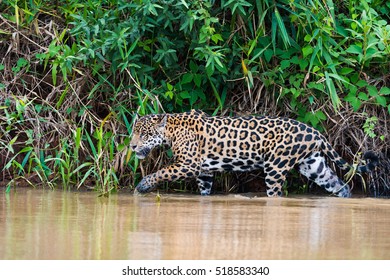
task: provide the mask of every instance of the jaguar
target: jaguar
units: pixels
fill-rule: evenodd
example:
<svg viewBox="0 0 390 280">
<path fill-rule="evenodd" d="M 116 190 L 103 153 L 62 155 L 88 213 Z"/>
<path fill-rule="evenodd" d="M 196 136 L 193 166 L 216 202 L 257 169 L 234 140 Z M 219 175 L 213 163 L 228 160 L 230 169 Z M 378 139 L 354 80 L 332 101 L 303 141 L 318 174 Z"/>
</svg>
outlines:
<svg viewBox="0 0 390 280">
<path fill-rule="evenodd" d="M 212 116 L 198 110 L 193 110 L 184 113 L 162 114 L 152 114 L 137 118 L 134 122 L 130 147 L 139 159 L 144 159 L 153 148 L 162 145 L 170 145 L 174 158 L 174 163 L 153 173 L 143 177 L 136 187 L 136 193 L 146 193 L 155 189 L 160 183 L 195 178 L 200 191 L 201 195 L 210 195 L 213 182 L 213 173 L 224 171 L 249 171 L 263 168 L 265 174 L 266 192 L 269 197 L 283 196 L 282 187 L 289 171 L 297 166 L 300 173 L 332 194 L 341 197 L 351 197 L 350 188 L 328 165 L 324 156 L 328 158 L 343 170 L 350 170 L 354 167 L 348 163 L 333 149 L 331 145 L 319 131 L 301 122 L 292 119 L 281 117 L 257 116 L 236 116 L 232 117 Z M 365 163 L 357 166 L 356 171 L 360 173 L 373 171 L 379 160 L 374 152 L 369 151 L 364 154 Z"/>
</svg>

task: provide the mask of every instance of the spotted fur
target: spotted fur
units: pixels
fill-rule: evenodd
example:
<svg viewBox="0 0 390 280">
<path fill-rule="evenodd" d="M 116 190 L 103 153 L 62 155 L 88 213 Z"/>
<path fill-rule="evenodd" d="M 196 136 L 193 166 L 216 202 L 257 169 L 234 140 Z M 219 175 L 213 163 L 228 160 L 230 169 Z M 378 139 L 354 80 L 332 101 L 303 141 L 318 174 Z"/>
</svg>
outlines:
<svg viewBox="0 0 390 280">
<path fill-rule="evenodd" d="M 283 184 L 287 174 L 294 166 L 298 166 L 300 173 L 335 195 L 342 197 L 350 197 L 350 187 L 342 181 L 326 163 L 324 155 L 334 162 L 343 170 L 348 170 L 352 168 L 332 147 L 326 139 L 316 130 L 300 122 L 288 118 L 247 116 L 243 117 L 212 117 L 200 111 L 193 110 L 187 113 L 175 114 L 161 114 L 144 116 L 134 123 L 131 145 L 132 149 L 140 159 L 145 158 L 154 147 L 164 144 L 170 146 L 175 156 L 175 163 L 144 177 L 135 189 L 143 194 L 154 189 L 162 182 L 196 178 L 201 194 L 206 195 L 210 194 L 213 181 L 213 172 L 220 171 L 247 171 L 264 168 L 268 196 L 281 196 Z M 372 170 L 377 163 L 377 158 L 371 151 L 364 155 L 369 164 L 358 166 L 357 172 L 367 172 Z"/>
</svg>

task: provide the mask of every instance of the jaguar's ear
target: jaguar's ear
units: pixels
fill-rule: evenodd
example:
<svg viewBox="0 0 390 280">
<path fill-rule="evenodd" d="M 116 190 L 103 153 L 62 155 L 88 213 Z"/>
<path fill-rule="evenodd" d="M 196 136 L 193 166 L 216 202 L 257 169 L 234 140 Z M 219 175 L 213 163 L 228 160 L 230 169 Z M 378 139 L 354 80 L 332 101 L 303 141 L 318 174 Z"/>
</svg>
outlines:
<svg viewBox="0 0 390 280">
<path fill-rule="evenodd" d="M 138 113 L 139 112 L 135 112 L 133 116 L 132 129 L 133 131 L 134 127 L 134 126 L 140 117 Z"/>
<path fill-rule="evenodd" d="M 163 132 L 164 132 L 167 122 L 167 115 L 164 115 L 162 119 L 157 125 L 157 127 L 156 125 L 158 131 Z"/>
<path fill-rule="evenodd" d="M 132 122 L 136 122 L 140 117 L 139 113 L 137 112 L 135 112 L 134 114 L 134 118 L 133 116 L 134 121 Z"/>
</svg>

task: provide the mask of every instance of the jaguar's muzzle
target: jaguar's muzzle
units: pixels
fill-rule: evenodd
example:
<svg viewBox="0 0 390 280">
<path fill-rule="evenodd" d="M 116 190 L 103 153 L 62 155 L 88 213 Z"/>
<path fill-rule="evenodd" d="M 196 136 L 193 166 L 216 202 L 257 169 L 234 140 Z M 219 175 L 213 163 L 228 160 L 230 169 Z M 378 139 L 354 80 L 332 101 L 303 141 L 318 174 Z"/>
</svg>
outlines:
<svg viewBox="0 0 390 280">
<path fill-rule="evenodd" d="M 145 147 L 145 148 L 142 149 L 138 151 L 136 151 L 136 156 L 140 159 L 144 159 L 150 152 L 150 148 Z"/>
</svg>

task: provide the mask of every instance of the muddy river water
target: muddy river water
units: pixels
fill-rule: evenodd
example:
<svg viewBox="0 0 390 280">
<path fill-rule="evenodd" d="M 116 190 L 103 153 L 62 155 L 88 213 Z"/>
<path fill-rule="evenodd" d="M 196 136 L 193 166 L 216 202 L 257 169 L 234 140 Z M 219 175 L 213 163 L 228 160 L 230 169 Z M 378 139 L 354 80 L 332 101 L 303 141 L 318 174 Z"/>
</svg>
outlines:
<svg viewBox="0 0 390 280">
<path fill-rule="evenodd" d="M 187 259 L 390 259 L 390 200 L 384 199 L 357 198 L 349 199 L 326 197 L 292 197 L 275 199 L 263 197 L 249 197 L 237 195 L 202 197 L 198 195 L 162 195 L 160 202 L 156 202 L 156 196 L 152 194 L 142 197 L 126 193 L 114 194 L 107 198 L 98 196 L 92 192 L 70 192 L 20 188 L 6 194 L 3 188 L 0 197 L 0 259 Z"/>
</svg>

